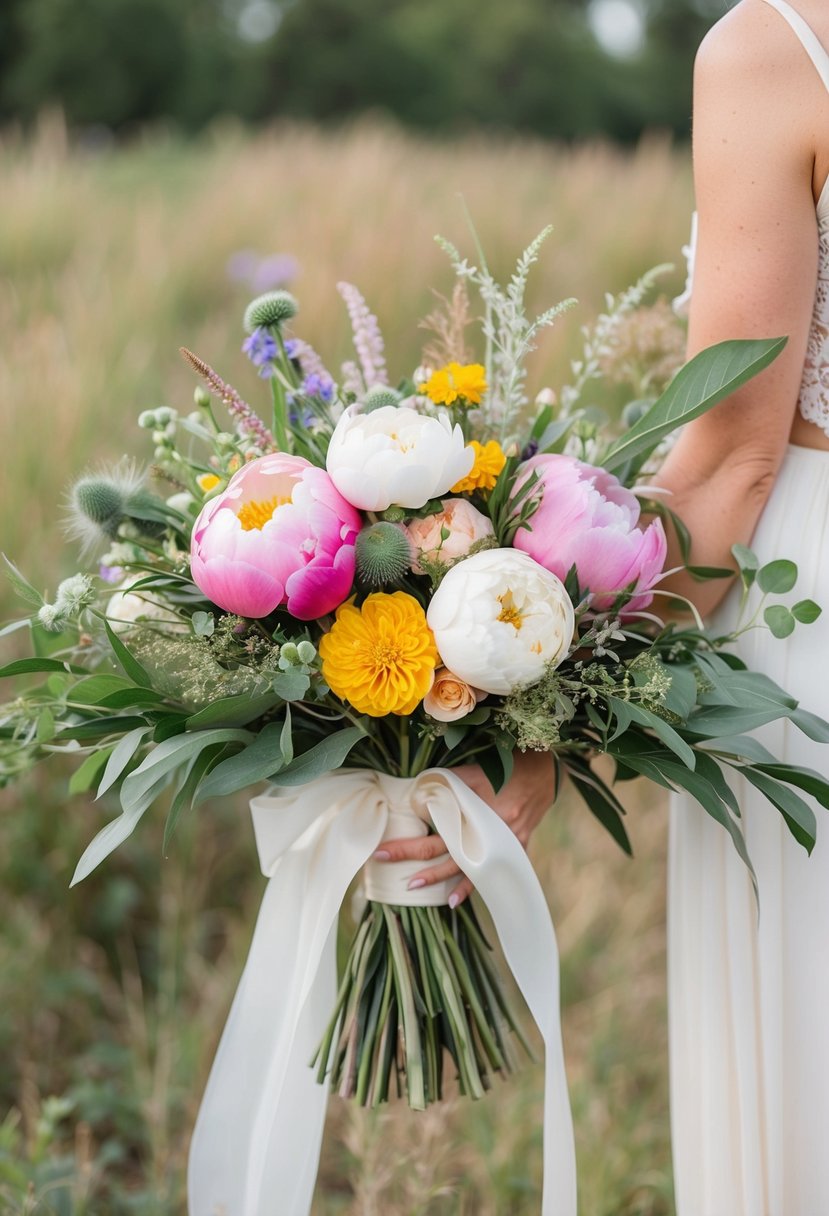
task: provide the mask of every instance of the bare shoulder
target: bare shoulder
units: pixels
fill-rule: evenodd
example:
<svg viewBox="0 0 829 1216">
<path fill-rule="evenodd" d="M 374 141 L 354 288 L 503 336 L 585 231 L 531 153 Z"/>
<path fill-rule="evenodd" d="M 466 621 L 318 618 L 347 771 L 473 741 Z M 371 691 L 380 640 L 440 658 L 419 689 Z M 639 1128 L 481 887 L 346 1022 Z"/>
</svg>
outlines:
<svg viewBox="0 0 829 1216">
<path fill-rule="evenodd" d="M 778 11 L 762 0 L 740 0 L 707 34 L 697 53 L 694 81 L 694 128 L 706 142 L 719 133 L 730 142 L 741 144 L 751 156 L 764 148 L 777 149 L 783 160 L 811 173 L 816 151 L 821 144 L 820 129 L 825 123 L 828 102 L 826 91 L 796 36 Z"/>
<path fill-rule="evenodd" d="M 701 44 L 696 57 L 695 72 L 697 86 L 706 84 L 743 90 L 748 87 L 750 95 L 767 95 L 770 87 L 789 85 L 800 75 L 804 80 L 809 76 L 808 66 L 799 43 L 787 28 L 781 15 L 763 0 L 741 0 L 711 28 Z"/>
</svg>

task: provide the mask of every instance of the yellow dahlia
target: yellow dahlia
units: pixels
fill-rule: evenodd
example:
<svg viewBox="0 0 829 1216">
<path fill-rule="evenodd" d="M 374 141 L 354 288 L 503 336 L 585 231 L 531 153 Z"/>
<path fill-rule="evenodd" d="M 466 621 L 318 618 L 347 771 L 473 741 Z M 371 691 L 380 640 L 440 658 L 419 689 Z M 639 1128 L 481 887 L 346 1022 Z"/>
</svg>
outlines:
<svg viewBox="0 0 829 1216">
<path fill-rule="evenodd" d="M 369 595 L 359 608 L 351 600 L 338 608 L 334 625 L 319 643 L 323 676 L 335 695 L 348 702 L 359 712 L 378 718 L 389 714 L 406 715 L 412 713 L 432 686 L 438 655 L 433 636 L 423 609 L 415 598 L 400 590 L 392 594 L 378 593 Z"/>
<path fill-rule="evenodd" d="M 467 446 L 472 448 L 475 454 L 475 462 L 470 473 L 464 478 L 452 487 L 452 494 L 471 493 L 477 490 L 492 490 L 506 462 L 506 456 L 498 442 L 492 439 L 484 445 L 473 439 Z"/>
<path fill-rule="evenodd" d="M 431 376 L 421 387 L 420 392 L 427 394 L 435 404 L 450 406 L 460 399 L 465 404 L 479 405 L 487 386 L 484 367 L 479 364 L 461 365 L 454 361 L 434 372 Z"/>
</svg>

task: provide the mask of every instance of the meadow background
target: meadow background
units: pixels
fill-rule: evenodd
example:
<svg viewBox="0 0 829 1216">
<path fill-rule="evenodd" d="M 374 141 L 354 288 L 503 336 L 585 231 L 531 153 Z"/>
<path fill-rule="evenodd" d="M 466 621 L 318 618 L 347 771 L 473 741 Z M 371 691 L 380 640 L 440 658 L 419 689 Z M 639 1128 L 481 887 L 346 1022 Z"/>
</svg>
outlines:
<svg viewBox="0 0 829 1216">
<path fill-rule="evenodd" d="M 656 262 L 680 262 L 692 203 L 688 151 L 657 135 L 624 150 L 601 141 L 568 147 L 528 137 L 483 135 L 428 139 L 376 118 L 329 130 L 284 121 L 251 135 L 232 122 L 214 125 L 193 141 L 159 133 L 100 151 L 77 146 L 56 114 L 0 142 L 3 222 L 0 226 L 0 406 L 3 436 L 0 545 L 47 592 L 77 567 L 59 531 L 65 483 L 94 460 L 141 452 L 137 412 L 164 403 L 188 411 L 195 381 L 176 351 L 183 343 L 205 356 L 255 404 L 266 391 L 240 351 L 242 312 L 250 292 L 227 277 L 228 260 L 241 250 L 288 254 L 297 260 L 298 331 L 336 364 L 348 351 L 349 326 L 334 283 L 343 277 L 358 284 L 382 321 L 392 369 L 416 366 L 424 336 L 415 322 L 433 306 L 432 287 L 449 292 L 452 275 L 432 236 L 438 231 L 473 252 L 459 199 L 462 193 L 495 269 L 505 275 L 520 248 L 548 222 L 556 228 L 531 282 L 531 307 L 574 295 L 580 302 L 542 342 L 531 367 L 534 385 L 560 387 L 579 348 L 579 328 L 595 315 L 606 291 L 620 291 Z M 45 1216 L 180 1216 L 189 1131 L 246 951 L 263 886 L 243 798 L 204 806 L 182 825 L 168 857 L 161 857 L 162 810 L 146 816 L 134 838 L 78 889 L 67 889 L 76 858 L 114 808 L 66 795 L 67 770 L 57 763 L 0 794 L 0 1213 Z M 578 1143 L 583 1216 L 668 1216 L 673 1211 L 667 1097 L 664 901 L 665 807 L 659 794 L 636 786 L 628 793 L 636 859 L 626 860 L 581 806 L 565 794 L 538 832 L 531 851 L 553 911 L 563 956 L 564 1030 Z M 327 1216 L 535 1216 L 540 1191 L 541 1069 L 532 1064 L 479 1105 L 455 1100 L 416 1117 L 399 1105 L 373 1115 L 332 1100 L 314 1214 Z M 0 616 L 19 614 L 4 586 Z M 681 286 L 680 267 L 664 281 L 669 295 Z M 15 656 L 14 638 L 6 638 L 2 657 Z"/>
</svg>

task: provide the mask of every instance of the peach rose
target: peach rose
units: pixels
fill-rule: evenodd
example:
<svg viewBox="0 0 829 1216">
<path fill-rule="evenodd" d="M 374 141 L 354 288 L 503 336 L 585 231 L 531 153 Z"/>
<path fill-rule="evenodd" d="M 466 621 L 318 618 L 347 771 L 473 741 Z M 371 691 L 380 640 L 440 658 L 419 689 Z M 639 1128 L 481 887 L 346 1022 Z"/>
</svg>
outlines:
<svg viewBox="0 0 829 1216">
<path fill-rule="evenodd" d="M 491 520 L 462 498 L 447 498 L 441 500 L 443 508 L 441 512 L 410 522 L 407 530 L 417 556 L 411 566 L 416 573 L 422 573 L 418 561 L 419 556 L 431 561 L 439 561 L 449 564 L 457 559 L 465 556 L 476 542 L 495 534 Z"/>
<path fill-rule="evenodd" d="M 452 722 L 464 717 L 474 710 L 478 702 L 485 694 L 477 691 L 447 668 L 443 667 L 436 671 L 432 687 L 425 697 L 422 705 L 429 716 L 441 722 Z"/>
</svg>

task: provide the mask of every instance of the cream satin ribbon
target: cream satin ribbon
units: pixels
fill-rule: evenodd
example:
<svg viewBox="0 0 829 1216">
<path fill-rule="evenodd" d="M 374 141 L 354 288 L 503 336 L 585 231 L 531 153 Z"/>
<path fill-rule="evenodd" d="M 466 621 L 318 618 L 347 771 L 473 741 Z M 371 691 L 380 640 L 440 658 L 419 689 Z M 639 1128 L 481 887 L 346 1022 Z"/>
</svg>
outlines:
<svg viewBox="0 0 829 1216">
<path fill-rule="evenodd" d="M 544 1185 L 541 1216 L 577 1216 L 575 1150 L 561 1038 L 557 941 L 543 891 L 520 842 L 492 809 L 449 770 L 433 769 L 411 779 L 392 778 L 370 770 L 340 770 L 301 787 L 252 799 L 251 808 L 262 871 L 269 878 L 247 961 L 213 1065 L 191 1143 L 188 1173 L 188 1216 L 308 1216 L 314 1192 L 328 1093 L 309 1065 L 330 1016 L 336 996 L 336 920 L 349 885 L 383 839 L 399 834 L 390 814 L 413 812 L 423 821 L 431 820 L 460 869 L 471 879 L 489 911 L 508 964 L 545 1041 Z M 412 892 L 394 891 L 394 903 L 435 902 L 426 890 Z"/>
</svg>

